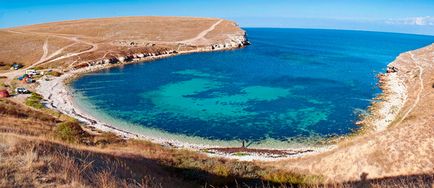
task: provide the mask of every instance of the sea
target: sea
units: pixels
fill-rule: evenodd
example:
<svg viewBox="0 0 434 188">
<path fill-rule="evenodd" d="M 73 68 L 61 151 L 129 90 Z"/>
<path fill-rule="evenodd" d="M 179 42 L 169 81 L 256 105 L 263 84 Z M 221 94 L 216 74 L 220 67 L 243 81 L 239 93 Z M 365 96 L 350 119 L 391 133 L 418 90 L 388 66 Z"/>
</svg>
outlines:
<svg viewBox="0 0 434 188">
<path fill-rule="evenodd" d="M 86 74 L 70 84 L 74 94 L 74 103 L 87 113 L 115 127 L 146 136 L 163 138 L 194 144 L 237 146 L 244 140 L 252 147 L 271 147 L 276 148 L 314 144 L 329 138 L 349 134 L 360 129 L 355 123 L 364 114 L 375 96 L 381 93 L 376 75 L 385 72 L 386 66 L 401 53 L 426 46 L 434 42 L 434 37 L 430 36 L 362 31 L 303 29 L 245 28 L 250 45 L 244 48 L 232 50 L 181 55 L 153 61 L 117 67 Z"/>
</svg>

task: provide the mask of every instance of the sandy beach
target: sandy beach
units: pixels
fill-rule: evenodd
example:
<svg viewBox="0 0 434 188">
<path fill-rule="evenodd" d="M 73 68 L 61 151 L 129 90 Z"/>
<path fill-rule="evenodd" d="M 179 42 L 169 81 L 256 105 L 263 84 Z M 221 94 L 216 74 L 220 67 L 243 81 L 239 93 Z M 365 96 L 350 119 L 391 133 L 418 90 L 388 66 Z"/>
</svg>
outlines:
<svg viewBox="0 0 434 188">
<path fill-rule="evenodd" d="M 171 147 L 189 149 L 197 151 L 205 150 L 209 151 L 210 148 L 225 148 L 225 146 L 184 142 L 177 139 L 169 139 L 163 136 L 158 137 L 152 136 L 157 134 L 139 134 L 135 132 L 122 129 L 121 127 L 97 118 L 87 113 L 73 102 L 72 96 L 72 92 L 65 82 L 75 78 L 82 74 L 103 69 L 119 65 L 104 64 L 106 65 L 97 65 L 70 71 L 59 77 L 52 77 L 48 79 L 40 79 L 37 92 L 44 96 L 47 106 L 76 118 L 87 125 L 103 131 L 113 132 L 126 138 L 143 139 L 156 143 L 165 145 Z M 404 78 L 396 72 L 380 75 L 380 86 L 383 91 L 383 93 L 375 99 L 380 102 L 374 102 L 370 108 L 370 115 L 365 118 L 361 123 L 371 131 L 363 134 L 370 134 L 386 130 L 389 125 L 394 122 L 407 100 L 407 89 Z M 249 153 L 249 155 L 237 156 L 217 150 L 206 154 L 213 156 L 223 157 L 249 161 L 253 160 L 270 161 L 281 160 L 291 158 L 297 158 L 314 155 L 335 149 L 339 145 L 333 144 L 317 147 L 304 147 L 280 149 L 275 150 L 287 152 L 287 155 L 283 154 L 277 155 L 270 153 Z M 129 63 L 150 61 L 156 58 L 164 58 L 177 54 L 169 54 L 156 57 L 149 57 L 135 60 Z M 209 51 L 209 49 L 199 49 L 199 50 L 179 52 L 179 54 Z M 388 66 L 393 66 L 397 63 L 393 62 Z"/>
<path fill-rule="evenodd" d="M 333 149 L 337 145 L 328 145 L 316 147 L 303 147 L 305 146 L 283 149 L 273 149 L 273 151 L 268 148 L 258 148 L 258 152 L 253 149 L 245 152 L 240 147 L 240 151 L 249 155 L 231 155 L 238 152 L 225 152 L 226 148 L 233 148 L 233 146 L 223 144 L 203 144 L 191 143 L 177 139 L 171 139 L 166 136 L 156 136 L 161 132 L 142 134 L 126 130 L 120 126 L 103 120 L 93 116 L 82 109 L 74 102 L 72 92 L 67 83 L 83 74 L 121 65 L 115 64 L 106 64 L 104 65 L 96 65 L 80 69 L 72 70 L 59 77 L 48 76 L 38 80 L 38 86 L 36 89 L 37 93 L 41 94 L 44 98 L 46 106 L 75 118 L 87 126 L 95 128 L 102 131 L 112 132 L 121 136 L 126 139 L 143 139 L 170 147 L 188 149 L 201 152 L 213 157 L 222 157 L 247 161 L 257 160 L 264 161 L 272 161 L 317 154 Z M 160 55 L 156 57 L 148 57 L 134 60 L 126 64 L 146 62 L 161 58 L 166 58 L 175 55 L 190 53 L 205 52 L 210 49 L 199 49 L 190 51 L 180 52 L 176 54 L 172 54 Z M 227 50 L 232 48 L 224 48 L 219 50 Z M 208 143 L 205 139 L 203 142 Z"/>
<path fill-rule="evenodd" d="M 236 34 L 224 35 L 226 37 L 223 41 L 221 36 L 217 36 L 214 43 L 204 37 L 216 31 L 220 32 L 223 22 L 222 20 L 216 20 L 202 30 L 196 31 L 197 35 L 192 35 L 185 39 L 174 42 L 162 41 L 153 41 L 157 43 L 167 45 L 175 45 L 176 50 L 167 50 L 154 53 L 148 53 L 134 52 L 134 54 L 123 54 L 114 58 L 118 63 L 110 63 L 114 60 L 107 57 L 108 52 L 104 52 L 102 59 L 99 55 L 93 59 L 88 59 L 93 56 L 86 57 L 87 59 L 80 62 L 75 61 L 71 64 L 64 68 L 65 74 L 59 77 L 55 77 L 43 78 L 38 81 L 39 85 L 35 90 L 44 97 L 46 106 L 71 116 L 79 120 L 89 126 L 104 131 L 109 131 L 118 134 L 125 138 L 144 139 L 153 142 L 176 148 L 183 148 L 198 151 L 206 151 L 206 155 L 239 159 L 240 160 L 254 160 L 271 161 L 312 156 L 337 149 L 341 143 L 350 142 L 354 138 L 343 136 L 338 138 L 337 144 L 327 144 L 319 146 L 302 146 L 283 148 L 274 148 L 277 152 L 271 152 L 266 148 L 259 146 L 254 149 L 263 149 L 256 152 L 239 148 L 239 152 L 248 153 L 248 155 L 233 155 L 234 152 L 230 153 L 237 143 L 227 143 L 217 144 L 206 141 L 193 143 L 186 141 L 182 141 L 181 137 L 165 135 L 158 131 L 147 131 L 147 134 L 139 134 L 143 131 L 127 130 L 119 125 L 113 124 L 113 122 L 96 117 L 90 114 L 84 109 L 80 109 L 80 106 L 74 103 L 72 91 L 65 82 L 69 82 L 82 74 L 132 63 L 148 62 L 156 59 L 169 57 L 181 54 L 235 49 L 248 44 L 247 40 L 244 33 L 235 28 Z M 380 81 L 380 87 L 383 93 L 376 97 L 370 108 L 368 109 L 369 115 L 365 117 L 359 123 L 362 127 L 363 133 L 357 137 L 369 135 L 384 131 L 392 124 L 397 121 L 399 114 L 402 113 L 404 107 L 408 102 L 408 84 L 405 75 L 401 75 L 402 71 L 398 71 L 379 75 Z M 93 47 L 88 50 L 98 51 L 99 50 L 104 51 L 100 44 L 62 35 L 58 35 L 61 39 L 65 38 L 78 42 L 84 41 L 84 43 Z M 44 56 L 33 65 L 53 61 L 43 57 L 51 57 L 45 49 L 48 45 L 47 41 L 43 45 L 44 51 Z M 56 61 L 69 58 L 74 55 L 81 56 L 81 52 L 72 55 L 68 54 L 55 58 L 54 61 Z M 141 40 L 135 40 L 131 42 L 114 43 L 117 45 L 141 44 Z M 184 45 L 199 45 L 194 48 L 180 48 Z M 392 62 L 389 67 L 395 66 L 396 62 L 403 58 L 398 57 L 396 61 Z M 150 43 L 142 43 L 146 46 Z"/>
</svg>

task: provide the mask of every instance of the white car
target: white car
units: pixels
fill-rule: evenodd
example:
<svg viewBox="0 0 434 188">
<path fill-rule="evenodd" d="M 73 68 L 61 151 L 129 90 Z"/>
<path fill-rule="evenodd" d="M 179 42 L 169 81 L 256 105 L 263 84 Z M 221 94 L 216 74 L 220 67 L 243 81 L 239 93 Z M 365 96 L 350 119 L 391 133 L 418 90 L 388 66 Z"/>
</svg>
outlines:
<svg viewBox="0 0 434 188">
<path fill-rule="evenodd" d="M 36 75 L 39 73 L 35 70 L 31 69 L 30 70 L 26 70 L 26 74 L 31 75 Z"/>
<path fill-rule="evenodd" d="M 28 94 L 31 92 L 25 88 L 16 88 L 15 92 L 16 90 L 16 93 L 21 94 Z"/>
</svg>

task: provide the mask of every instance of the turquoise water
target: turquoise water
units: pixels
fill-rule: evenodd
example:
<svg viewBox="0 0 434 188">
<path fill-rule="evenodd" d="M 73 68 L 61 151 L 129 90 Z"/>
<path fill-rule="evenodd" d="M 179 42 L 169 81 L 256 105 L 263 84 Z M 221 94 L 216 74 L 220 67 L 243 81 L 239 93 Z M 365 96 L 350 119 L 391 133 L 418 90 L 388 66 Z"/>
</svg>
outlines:
<svg viewBox="0 0 434 188">
<path fill-rule="evenodd" d="M 428 45 L 434 41 L 434 37 L 400 34 L 354 31 L 293 29 L 246 29 L 252 45 L 242 49 L 229 51 L 183 55 L 147 63 L 130 65 L 88 74 L 73 82 L 72 87 L 75 92 L 75 101 L 96 117 L 110 117 L 111 121 L 126 123 L 130 129 L 147 134 L 153 134 L 145 130 L 184 137 L 192 137 L 210 141 L 232 141 L 247 140 L 259 143 L 269 139 L 284 143 L 290 143 L 294 139 L 317 137 L 325 138 L 330 136 L 347 134 L 357 129 L 355 123 L 358 114 L 368 107 L 372 98 L 379 93 L 375 76 L 380 72 L 384 72 L 386 65 L 393 60 L 399 53 Z"/>
</svg>

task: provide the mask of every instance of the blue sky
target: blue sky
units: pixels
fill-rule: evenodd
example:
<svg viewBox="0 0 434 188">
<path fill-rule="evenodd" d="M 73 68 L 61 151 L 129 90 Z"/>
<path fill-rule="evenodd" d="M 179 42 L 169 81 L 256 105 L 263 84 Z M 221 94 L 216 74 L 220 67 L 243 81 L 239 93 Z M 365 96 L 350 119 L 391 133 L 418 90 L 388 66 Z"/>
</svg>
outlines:
<svg viewBox="0 0 434 188">
<path fill-rule="evenodd" d="M 175 16 L 220 17 L 236 21 L 243 27 L 274 27 L 307 28 L 346 29 L 381 31 L 425 34 L 434 35 L 434 0 L 277 0 L 273 1 L 269 0 L 223 0 L 215 1 L 193 0 L 123 0 L 95 0 L 91 1 L 77 0 L 0 0 L 0 28 L 55 21 L 88 18 L 123 16 L 135 16 L 150 15 Z"/>
</svg>

